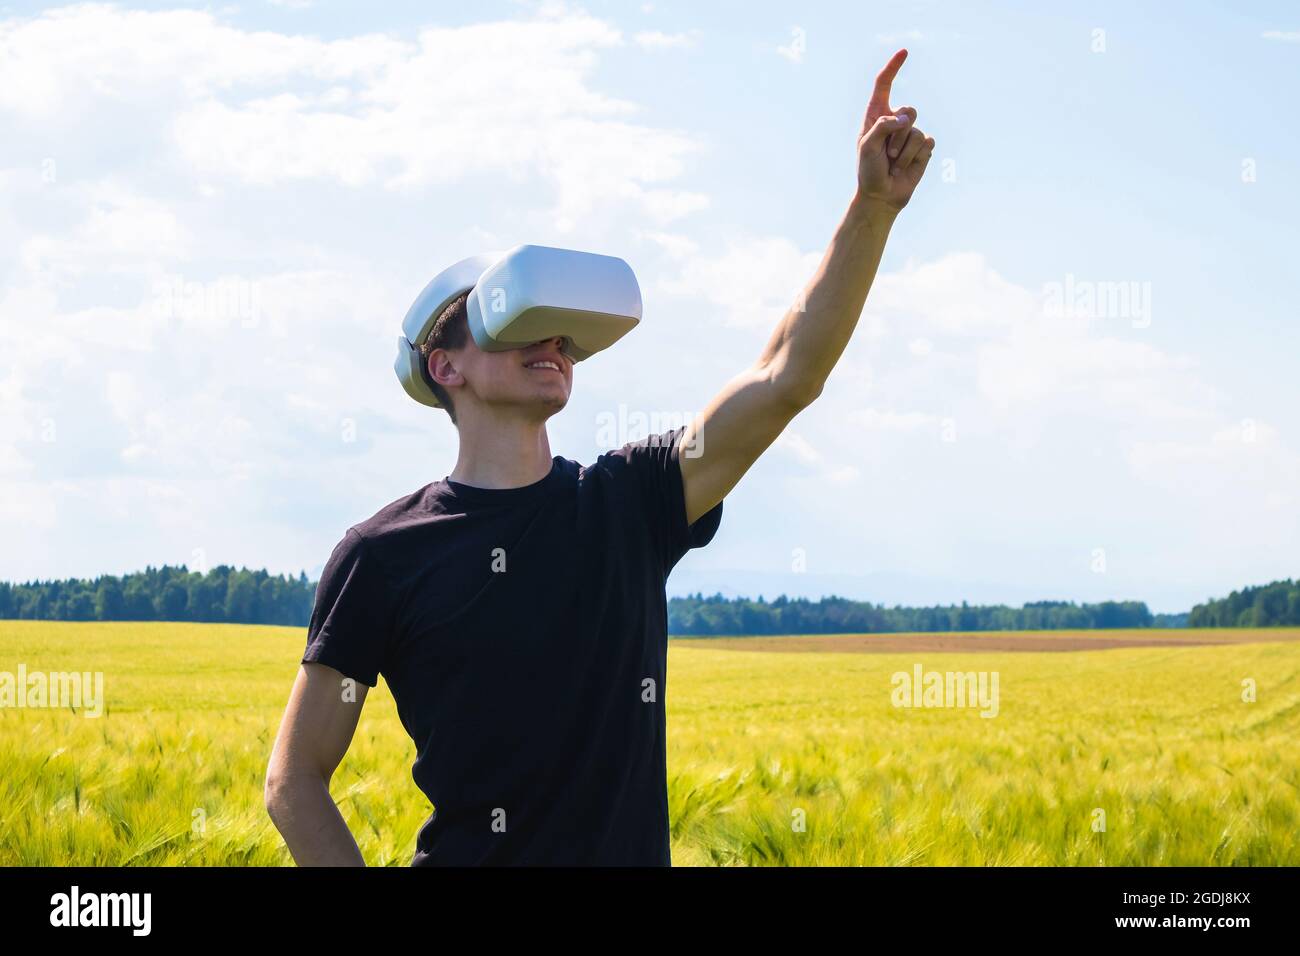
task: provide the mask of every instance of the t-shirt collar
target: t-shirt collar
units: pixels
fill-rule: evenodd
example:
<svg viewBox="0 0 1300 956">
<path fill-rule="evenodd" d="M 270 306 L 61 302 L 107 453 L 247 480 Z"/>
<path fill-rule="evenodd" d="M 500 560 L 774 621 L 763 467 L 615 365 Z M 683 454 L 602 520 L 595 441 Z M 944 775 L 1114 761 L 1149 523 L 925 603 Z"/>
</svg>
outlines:
<svg viewBox="0 0 1300 956">
<path fill-rule="evenodd" d="M 439 494 L 466 503 L 495 505 L 514 504 L 530 501 L 543 494 L 555 483 L 561 472 L 561 456 L 553 456 L 551 469 L 546 476 L 530 484 L 507 488 L 485 488 L 461 483 L 453 480 L 446 476 L 435 482 L 435 489 Z"/>
</svg>

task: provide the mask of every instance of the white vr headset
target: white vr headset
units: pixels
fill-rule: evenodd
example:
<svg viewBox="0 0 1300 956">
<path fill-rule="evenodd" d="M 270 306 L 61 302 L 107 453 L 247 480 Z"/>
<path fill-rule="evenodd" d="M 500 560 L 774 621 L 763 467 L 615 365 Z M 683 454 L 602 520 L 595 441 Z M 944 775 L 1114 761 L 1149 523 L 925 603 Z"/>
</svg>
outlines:
<svg viewBox="0 0 1300 956">
<path fill-rule="evenodd" d="M 436 275 L 418 296 L 403 320 L 394 369 L 407 395 L 426 406 L 442 406 L 430 385 L 425 359 L 419 350 L 440 314 L 459 296 L 470 291 L 467 301 L 468 325 L 477 346 L 486 352 L 518 349 L 555 336 L 564 336 L 563 353 L 576 363 L 610 346 L 638 324 L 643 310 L 639 287 L 631 268 L 620 258 L 557 248 L 524 244 L 504 253 L 491 253 L 465 258 Z"/>
</svg>

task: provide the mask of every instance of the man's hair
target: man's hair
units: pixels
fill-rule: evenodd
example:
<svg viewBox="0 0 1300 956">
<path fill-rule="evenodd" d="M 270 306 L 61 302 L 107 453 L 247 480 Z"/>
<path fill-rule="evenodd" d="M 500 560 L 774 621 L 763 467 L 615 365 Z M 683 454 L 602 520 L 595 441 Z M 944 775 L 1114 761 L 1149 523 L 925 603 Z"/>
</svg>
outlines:
<svg viewBox="0 0 1300 956">
<path fill-rule="evenodd" d="M 428 359 L 432 350 L 439 348 L 451 350 L 465 347 L 469 335 L 467 309 L 468 292 L 460 295 L 448 305 L 438 317 L 425 341 L 419 345 L 422 359 L 421 371 L 424 378 L 453 422 L 456 423 L 456 416 L 452 401 L 446 390 L 433 379 L 428 369 Z"/>
</svg>

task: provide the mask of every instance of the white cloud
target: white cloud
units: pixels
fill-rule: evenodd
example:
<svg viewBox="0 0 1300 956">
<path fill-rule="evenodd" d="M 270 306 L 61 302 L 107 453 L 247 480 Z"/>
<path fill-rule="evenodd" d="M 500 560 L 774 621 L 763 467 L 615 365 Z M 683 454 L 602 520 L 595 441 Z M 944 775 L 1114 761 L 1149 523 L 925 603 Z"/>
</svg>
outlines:
<svg viewBox="0 0 1300 956">
<path fill-rule="evenodd" d="M 682 33 L 667 34 L 660 31 L 645 31 L 635 34 L 634 41 L 642 48 L 648 50 L 679 49 L 691 48 L 697 43 L 701 33 L 696 29 Z"/>
<path fill-rule="evenodd" d="M 182 259 L 193 252 L 193 236 L 166 202 L 137 193 L 117 182 L 105 181 L 70 187 L 69 206 L 80 211 L 84 216 L 75 226 L 60 233 L 30 235 L 21 241 L 18 256 L 23 269 L 32 274 L 48 274 L 53 281 L 67 281 L 88 273 L 135 271 L 145 259 L 159 267 L 162 262 Z"/>
<path fill-rule="evenodd" d="M 692 255 L 693 249 L 687 244 L 668 244 L 669 251 L 683 258 L 679 274 L 662 282 L 661 290 L 669 294 L 708 302 L 724 322 L 734 326 L 756 328 L 774 327 L 778 318 L 798 301 L 798 296 L 820 261 L 821 252 L 802 253 L 789 239 L 772 238 L 740 238 L 729 243 L 725 251 L 713 257 Z"/>
<path fill-rule="evenodd" d="M 688 236 L 663 232 L 644 232 L 641 237 L 654 243 L 662 249 L 670 258 L 679 260 L 696 253 L 700 249 L 699 244 Z"/>
<path fill-rule="evenodd" d="M 535 19 L 423 30 L 411 40 L 375 35 L 329 41 L 232 28 L 205 11 L 143 12 L 86 4 L 0 25 L 0 107 L 29 117 L 83 116 L 102 103 L 151 103 L 142 116 L 166 124 L 172 147 L 194 170 L 210 181 L 226 177 L 257 185 L 313 180 L 406 189 L 456 183 L 468 175 L 487 173 L 548 182 L 556 195 L 554 217 L 562 230 L 603 204 L 627 202 L 665 223 L 704 208 L 706 197 L 671 186 L 698 145 L 686 134 L 636 123 L 637 104 L 600 93 L 590 81 L 600 56 L 625 42 L 617 29 L 584 14 L 545 10 Z"/>
<path fill-rule="evenodd" d="M 934 262 L 919 263 L 909 262 L 900 272 L 881 274 L 873 286 L 868 308 L 871 313 L 918 331 L 923 327 L 928 331 L 965 337 L 981 336 L 1030 321 L 1039 309 L 1037 296 L 1007 281 L 988 265 L 982 256 L 973 252 L 950 253 Z"/>
<path fill-rule="evenodd" d="M 375 76 L 410 46 L 379 35 L 329 43 L 312 38 L 293 37 L 268 31 L 249 32 L 221 24 L 211 13 L 196 11 L 131 11 L 104 4 L 83 4 L 48 11 L 36 17 L 0 21 L 0 45 L 7 51 L 0 63 L 0 108 L 34 116 L 79 115 L 103 100 L 132 101 L 165 93 L 176 101 L 193 100 L 223 93 L 231 95 L 297 77 L 323 82 Z"/>
<path fill-rule="evenodd" d="M 776 451 L 786 453 L 808 468 L 813 469 L 820 479 L 837 484 L 845 484 L 852 483 L 860 477 L 860 471 L 853 465 L 837 464 L 812 445 L 808 439 L 796 429 L 788 427 L 777 439 L 773 446 Z"/>
</svg>

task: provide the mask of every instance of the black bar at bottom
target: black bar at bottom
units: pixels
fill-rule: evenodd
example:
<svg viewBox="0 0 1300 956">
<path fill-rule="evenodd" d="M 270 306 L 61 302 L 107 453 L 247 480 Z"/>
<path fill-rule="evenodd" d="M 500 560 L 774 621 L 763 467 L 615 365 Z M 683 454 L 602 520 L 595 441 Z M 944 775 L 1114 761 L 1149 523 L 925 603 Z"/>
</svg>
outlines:
<svg viewBox="0 0 1300 956">
<path fill-rule="evenodd" d="M 627 933 L 657 937 L 679 920 L 723 931 L 730 941 L 749 932 L 759 939 L 777 926 L 823 930 L 839 925 L 860 934 L 883 930 L 921 934 L 917 939 L 999 940 L 1086 938 L 1127 936 L 1185 939 L 1192 934 L 1227 944 L 1259 930 L 1295 938 L 1298 871 L 1293 868 L 1112 868 L 1108 869 L 948 868 L 553 869 L 394 869 L 196 868 L 176 869 L 0 868 L 0 908 L 7 934 L 118 938 L 214 943 L 276 937 L 342 943 L 363 934 L 477 927 L 492 932 L 551 924 L 575 939 L 607 935 L 610 920 L 628 920 Z"/>
</svg>

